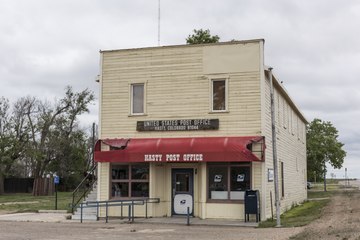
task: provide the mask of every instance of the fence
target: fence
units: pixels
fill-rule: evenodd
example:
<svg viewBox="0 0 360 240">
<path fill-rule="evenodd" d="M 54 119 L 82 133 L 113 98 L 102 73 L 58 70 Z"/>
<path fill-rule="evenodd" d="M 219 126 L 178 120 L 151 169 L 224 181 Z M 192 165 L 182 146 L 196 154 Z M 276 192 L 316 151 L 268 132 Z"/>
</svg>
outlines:
<svg viewBox="0 0 360 240">
<path fill-rule="evenodd" d="M 4 182 L 4 189 L 5 193 L 31 193 L 33 188 L 34 178 L 6 178 Z"/>
<path fill-rule="evenodd" d="M 53 195 L 55 191 L 55 188 L 53 176 L 49 178 L 36 178 L 34 181 L 34 185 L 33 194 L 34 196 L 38 196 Z"/>
</svg>

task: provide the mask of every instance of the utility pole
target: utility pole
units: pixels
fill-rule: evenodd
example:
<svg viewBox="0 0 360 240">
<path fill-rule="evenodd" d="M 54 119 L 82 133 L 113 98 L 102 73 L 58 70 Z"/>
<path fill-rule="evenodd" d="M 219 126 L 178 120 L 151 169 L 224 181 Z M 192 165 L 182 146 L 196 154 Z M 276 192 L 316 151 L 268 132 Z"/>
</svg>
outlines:
<svg viewBox="0 0 360 240">
<path fill-rule="evenodd" d="M 275 118 L 274 94 L 273 80 L 272 75 L 272 68 L 269 68 L 270 91 L 271 105 L 271 115 L 272 135 L 273 160 L 274 176 L 274 181 L 275 195 L 276 215 L 276 227 L 281 227 L 280 210 L 279 189 L 278 178 L 278 167 L 277 156 L 276 139 Z"/>
<path fill-rule="evenodd" d="M 160 46 L 160 19 L 161 15 L 160 6 L 160 0 L 158 0 L 158 46 Z"/>
<path fill-rule="evenodd" d="M 347 175 L 347 168 L 345 168 L 345 187 L 348 187 L 349 183 L 348 185 L 348 181 L 347 178 L 348 180 Z"/>
<path fill-rule="evenodd" d="M 327 190 L 326 173 L 327 173 L 326 168 L 326 161 L 324 161 L 324 192 L 328 191 Z"/>
</svg>

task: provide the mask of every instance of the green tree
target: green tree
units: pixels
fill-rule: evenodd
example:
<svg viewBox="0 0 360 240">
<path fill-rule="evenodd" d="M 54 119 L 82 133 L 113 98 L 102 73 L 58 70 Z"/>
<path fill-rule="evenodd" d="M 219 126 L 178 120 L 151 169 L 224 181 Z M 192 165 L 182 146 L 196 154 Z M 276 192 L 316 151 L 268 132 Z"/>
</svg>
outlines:
<svg viewBox="0 0 360 240">
<path fill-rule="evenodd" d="M 319 119 L 314 119 L 309 125 L 307 129 L 307 172 L 309 179 L 314 182 L 315 178 L 320 179 L 324 179 L 324 189 L 326 192 L 326 163 L 329 163 L 333 167 L 339 169 L 342 167 L 346 153 L 343 149 L 344 144 L 338 140 L 338 131 L 330 122 L 326 122 Z"/>
<path fill-rule="evenodd" d="M 48 172 L 56 173 L 61 179 L 61 183 L 60 187 L 64 190 L 70 190 L 74 189 L 84 176 L 83 177 L 83 173 L 87 170 L 88 156 L 88 148 L 87 143 L 88 139 L 86 133 L 82 130 L 77 127 L 73 129 L 72 133 L 68 134 L 64 131 L 61 123 L 57 123 L 51 133 L 49 140 L 49 146 L 51 146 L 53 159 L 49 164 L 47 168 Z"/>
<path fill-rule="evenodd" d="M 4 190 L 4 182 L 5 176 L 9 169 L 13 163 L 11 160 L 10 156 L 11 154 L 8 148 L 11 145 L 12 141 L 10 129 L 9 105 L 9 101 L 3 97 L 1 97 L 0 100 L 0 194 L 3 194 Z"/>
<path fill-rule="evenodd" d="M 49 170 L 49 166 L 52 162 L 59 161 L 66 161 L 66 159 L 59 159 L 62 155 L 61 151 L 65 149 L 72 143 L 71 138 L 77 128 L 77 119 L 79 115 L 89 111 L 88 106 L 94 99 L 93 93 L 87 89 L 80 92 L 74 92 L 71 87 L 67 87 L 64 97 L 53 104 L 48 102 L 34 101 L 33 104 L 29 104 L 27 114 L 30 130 L 31 128 L 31 147 L 30 152 L 32 153 L 31 157 L 33 160 L 33 169 L 32 174 L 35 179 L 44 177 L 48 173 L 55 173 Z M 38 189 L 36 185 L 38 181 L 34 181 L 34 195 L 38 195 L 35 189 Z M 67 143 L 67 146 L 61 146 L 61 143 Z"/>
<path fill-rule="evenodd" d="M 65 93 L 64 97 L 52 103 L 45 101 L 41 101 L 34 97 L 24 97 L 17 100 L 11 109 L 8 99 L 0 98 L 0 195 L 4 190 L 4 178 L 8 176 L 41 178 L 49 174 L 57 173 L 62 177 L 67 177 L 72 174 L 74 176 L 82 176 L 88 165 L 88 139 L 84 130 L 79 128 L 77 119 L 79 115 L 89 111 L 88 106 L 94 100 L 94 96 L 92 92 L 86 89 L 80 92 L 74 92 L 71 87 L 67 87 Z M 35 181 L 33 189 L 37 189 L 37 181 Z"/>
<path fill-rule="evenodd" d="M 193 32 L 194 32 L 193 34 L 188 36 L 188 38 L 186 38 L 186 43 L 189 44 L 200 44 L 211 43 L 215 43 L 219 42 L 220 37 L 217 35 L 212 36 L 209 29 L 205 30 L 201 29 L 198 30 L 194 29 Z"/>
<path fill-rule="evenodd" d="M 21 165 L 21 159 L 24 155 L 27 143 L 28 143 L 28 135 L 29 131 L 26 127 L 26 120 L 21 112 L 24 110 L 20 108 L 16 108 L 19 106 L 15 106 L 11 112 L 9 101 L 2 96 L 0 99 L 0 194 L 4 193 L 4 181 L 5 177 L 12 175 L 18 170 L 17 166 Z"/>
</svg>

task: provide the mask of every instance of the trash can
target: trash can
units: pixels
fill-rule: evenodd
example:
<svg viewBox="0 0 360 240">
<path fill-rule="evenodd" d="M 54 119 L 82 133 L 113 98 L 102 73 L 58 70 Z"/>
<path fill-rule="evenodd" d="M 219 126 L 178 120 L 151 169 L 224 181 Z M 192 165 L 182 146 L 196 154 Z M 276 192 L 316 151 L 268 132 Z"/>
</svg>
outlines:
<svg viewBox="0 0 360 240">
<path fill-rule="evenodd" d="M 244 203 L 245 217 L 245 222 L 249 221 L 249 215 L 252 214 L 256 214 L 256 222 L 259 222 L 260 218 L 260 204 L 259 191 L 257 190 L 247 190 L 245 193 Z"/>
</svg>

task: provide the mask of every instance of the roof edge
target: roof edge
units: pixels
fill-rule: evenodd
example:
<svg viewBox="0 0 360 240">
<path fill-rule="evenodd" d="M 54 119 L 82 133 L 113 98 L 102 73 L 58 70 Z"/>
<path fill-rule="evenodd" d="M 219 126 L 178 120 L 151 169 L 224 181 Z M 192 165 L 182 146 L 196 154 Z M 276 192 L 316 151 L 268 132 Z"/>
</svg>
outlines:
<svg viewBox="0 0 360 240">
<path fill-rule="evenodd" d="M 218 45 L 229 45 L 253 43 L 260 42 L 265 42 L 265 40 L 263 39 L 251 39 L 249 40 L 240 40 L 221 42 L 215 43 L 195 44 L 187 44 L 171 45 L 159 46 L 145 47 L 135 48 L 121 49 L 99 50 L 100 53 L 108 52 L 125 51 L 144 50 L 156 49 L 167 48 L 189 47 L 209 46 Z"/>
<path fill-rule="evenodd" d="M 302 112 L 292 99 L 286 89 L 284 85 L 280 83 L 279 82 L 276 77 L 272 71 L 272 75 L 274 82 L 274 86 L 283 94 L 285 98 L 293 108 L 295 111 L 305 123 L 306 124 L 310 123 L 309 122 L 306 118 Z M 268 66 L 264 66 L 265 72 L 270 72 L 270 67 Z M 266 75 L 267 77 L 267 74 Z"/>
</svg>

